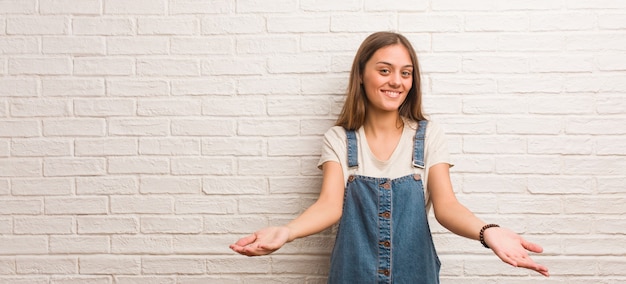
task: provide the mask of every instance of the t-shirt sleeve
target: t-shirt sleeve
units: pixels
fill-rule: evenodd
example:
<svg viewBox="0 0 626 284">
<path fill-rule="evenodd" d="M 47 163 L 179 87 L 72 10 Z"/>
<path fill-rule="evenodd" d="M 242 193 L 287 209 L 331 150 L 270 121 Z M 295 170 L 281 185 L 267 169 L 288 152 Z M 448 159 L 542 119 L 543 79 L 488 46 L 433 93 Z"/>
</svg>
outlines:
<svg viewBox="0 0 626 284">
<path fill-rule="evenodd" d="M 320 159 L 317 166 L 320 170 L 325 162 L 332 161 L 342 164 L 347 158 L 346 141 L 347 137 L 345 131 L 342 127 L 335 126 L 331 128 L 324 134 L 322 147 Z"/>
<path fill-rule="evenodd" d="M 450 157 L 447 143 L 447 139 L 442 127 L 435 123 L 431 121 L 427 127 L 427 134 L 426 144 L 425 159 L 430 167 L 431 166 L 442 163 L 448 163 L 452 168 L 453 164 Z"/>
</svg>

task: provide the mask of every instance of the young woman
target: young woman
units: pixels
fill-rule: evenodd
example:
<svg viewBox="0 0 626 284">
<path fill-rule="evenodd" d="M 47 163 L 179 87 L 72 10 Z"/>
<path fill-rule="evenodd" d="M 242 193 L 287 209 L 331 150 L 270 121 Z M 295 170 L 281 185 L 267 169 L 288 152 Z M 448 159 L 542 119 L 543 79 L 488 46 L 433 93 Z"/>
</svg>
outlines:
<svg viewBox="0 0 626 284">
<path fill-rule="evenodd" d="M 317 233 L 340 221 L 331 261 L 328 283 L 439 283 L 440 263 L 433 244 L 427 217 L 431 204 L 438 222 L 455 234 L 480 241 L 486 247 L 490 248 L 503 261 L 513 266 L 531 269 L 548 277 L 548 269 L 529 258 L 528 252 L 543 252 L 539 245 L 528 242 L 513 232 L 493 224 L 486 224 L 458 202 L 453 191 L 449 173 L 450 163 L 444 134 L 438 124 L 427 121 L 422 110 L 420 75 L 417 57 L 411 43 L 399 33 L 379 32 L 368 36 L 359 48 L 352 66 L 346 102 L 336 124 L 324 135 L 324 144 L 319 166 L 323 171 L 323 183 L 318 200 L 298 217 L 285 226 L 264 228 L 232 244 L 230 248 L 240 254 L 254 256 L 270 254 L 295 239 Z"/>
</svg>

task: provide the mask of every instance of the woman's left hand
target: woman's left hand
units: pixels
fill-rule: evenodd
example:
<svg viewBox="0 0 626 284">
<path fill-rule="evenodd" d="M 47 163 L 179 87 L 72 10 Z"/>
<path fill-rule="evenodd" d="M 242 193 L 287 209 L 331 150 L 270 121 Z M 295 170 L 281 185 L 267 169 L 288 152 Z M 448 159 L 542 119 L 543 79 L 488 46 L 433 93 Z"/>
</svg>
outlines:
<svg viewBox="0 0 626 284">
<path fill-rule="evenodd" d="M 528 254 L 528 251 L 537 253 L 541 253 L 543 249 L 540 245 L 533 243 L 527 241 L 517 234 L 507 229 L 498 227 L 485 229 L 484 238 L 486 243 L 502 261 L 516 267 L 521 267 L 533 270 L 547 277 L 549 276 L 548 268 L 535 262 Z"/>
</svg>

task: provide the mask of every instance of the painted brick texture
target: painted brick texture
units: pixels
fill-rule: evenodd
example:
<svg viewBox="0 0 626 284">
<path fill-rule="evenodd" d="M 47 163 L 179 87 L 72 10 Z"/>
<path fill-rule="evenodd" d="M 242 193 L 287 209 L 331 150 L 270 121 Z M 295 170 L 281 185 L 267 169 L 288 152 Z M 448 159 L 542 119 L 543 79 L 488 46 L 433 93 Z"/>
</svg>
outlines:
<svg viewBox="0 0 626 284">
<path fill-rule="evenodd" d="M 289 244 L 271 256 L 255 258 L 239 256 L 229 250 L 229 243 L 263 226 L 286 223 L 314 202 L 322 181 L 316 166 L 322 135 L 339 113 L 352 59 L 361 41 L 373 31 L 390 30 L 403 33 L 415 44 L 423 74 L 424 100 L 427 113 L 446 130 L 453 159 L 452 179 L 458 198 L 481 218 L 506 226 L 543 245 L 546 253 L 533 257 L 550 268 L 552 277 L 545 279 L 531 272 L 508 267 L 476 242 L 453 235 L 431 219 L 431 226 L 442 263 L 441 283 L 626 283 L 626 5 L 626 1 L 540 0 L 493 1 L 433 0 L 404 1 L 222 0 L 5 0 L 0 2 L 0 283 L 325 283 L 335 228 Z"/>
</svg>

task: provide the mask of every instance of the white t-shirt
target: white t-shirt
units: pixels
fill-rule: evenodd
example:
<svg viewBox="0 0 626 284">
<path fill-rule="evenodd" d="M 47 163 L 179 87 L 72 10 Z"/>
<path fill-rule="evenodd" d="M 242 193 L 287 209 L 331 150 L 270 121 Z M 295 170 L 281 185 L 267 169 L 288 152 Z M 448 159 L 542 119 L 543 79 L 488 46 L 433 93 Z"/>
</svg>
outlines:
<svg viewBox="0 0 626 284">
<path fill-rule="evenodd" d="M 432 166 L 441 163 L 451 164 L 445 134 L 440 126 L 430 120 L 426 127 L 424 150 L 424 169 L 417 168 L 412 166 L 414 139 L 418 125 L 415 121 L 404 119 L 404 129 L 397 147 L 387 161 L 380 161 L 372 153 L 367 142 L 363 126 L 356 131 L 358 151 L 358 160 L 359 166 L 352 169 L 348 167 L 347 146 L 347 134 L 342 126 L 334 126 L 325 133 L 321 157 L 318 163 L 319 169 L 326 161 L 334 161 L 339 163 L 343 170 L 344 184 L 347 184 L 348 177 L 353 174 L 371 177 L 393 179 L 417 173 L 422 176 L 427 211 L 429 211 L 431 203 L 427 187 L 428 169 Z"/>
</svg>

